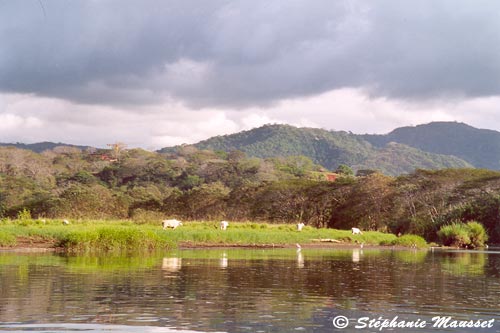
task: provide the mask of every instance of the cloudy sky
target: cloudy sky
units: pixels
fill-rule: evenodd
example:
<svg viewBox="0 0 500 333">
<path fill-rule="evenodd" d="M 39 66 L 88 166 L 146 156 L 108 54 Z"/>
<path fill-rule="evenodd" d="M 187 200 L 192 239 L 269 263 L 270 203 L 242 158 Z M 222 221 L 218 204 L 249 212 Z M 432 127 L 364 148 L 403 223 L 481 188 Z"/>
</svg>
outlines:
<svg viewBox="0 0 500 333">
<path fill-rule="evenodd" d="M 131 146 L 152 149 L 183 143 L 192 143 L 215 135 L 228 134 L 270 123 L 286 123 L 294 125 L 366 133 L 386 133 L 398 126 L 413 125 L 440 120 L 465 122 L 476 127 L 500 130 L 500 2 L 483 0 L 358 1 L 354 0 L 156 0 L 0 0 L 0 142 L 26 142 L 52 141 L 100 146 L 119 141 Z"/>
</svg>

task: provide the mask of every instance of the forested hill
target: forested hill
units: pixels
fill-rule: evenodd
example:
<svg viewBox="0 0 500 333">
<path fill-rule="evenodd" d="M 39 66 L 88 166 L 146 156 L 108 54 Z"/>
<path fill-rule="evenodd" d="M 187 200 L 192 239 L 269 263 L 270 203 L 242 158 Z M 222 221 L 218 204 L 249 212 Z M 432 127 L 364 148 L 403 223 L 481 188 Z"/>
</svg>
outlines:
<svg viewBox="0 0 500 333">
<path fill-rule="evenodd" d="M 88 146 L 84 146 L 72 145 L 63 143 L 45 142 L 41 142 L 39 143 L 28 144 L 20 143 L 0 143 L 0 146 L 11 147 L 15 147 L 17 148 L 30 150 L 35 152 L 40 153 L 46 150 L 50 150 L 60 146 L 71 147 L 81 149 L 85 149 L 89 148 Z"/>
<path fill-rule="evenodd" d="M 438 154 L 453 155 L 464 160 L 478 168 L 500 169 L 500 132 L 489 130 L 475 128 L 463 123 L 451 122 L 433 122 L 428 124 L 420 125 L 413 127 L 404 127 L 398 128 L 385 135 L 363 135 L 362 138 L 379 147 L 383 147 L 390 142 L 397 142 L 403 144 L 425 151 Z"/>
<path fill-rule="evenodd" d="M 452 122 L 434 122 L 424 125 L 398 128 L 385 135 L 359 135 L 341 131 L 332 131 L 310 128 L 299 128 L 287 125 L 268 125 L 234 134 L 214 137 L 195 144 L 195 148 L 229 152 L 233 150 L 241 150 L 251 157 L 268 158 L 294 156 L 304 156 L 310 158 L 313 162 L 333 171 L 341 164 L 348 165 L 355 170 L 368 169 L 378 170 L 388 175 L 397 175 L 411 172 L 417 169 L 432 169 L 473 167 L 500 170 L 500 132 L 475 128 L 462 123 Z M 88 147 L 49 142 L 31 144 L 15 143 L 0 143 L 0 146 L 10 146 L 40 152 L 53 149 L 58 146 L 69 146 L 83 150 Z M 180 147 L 161 148 L 160 152 L 176 152 Z"/>
<path fill-rule="evenodd" d="M 200 142 L 194 145 L 197 149 L 205 149 L 217 151 L 241 150 L 250 156 L 262 158 L 285 156 L 306 156 L 316 163 L 334 171 L 341 163 L 350 166 L 355 170 L 368 169 L 375 169 L 389 175 L 397 175 L 403 173 L 407 173 L 419 168 L 432 169 L 471 167 L 472 165 L 457 157 L 435 154 L 416 149 L 403 144 L 385 144 L 377 146 L 371 143 L 362 136 L 342 131 L 332 131 L 310 128 L 299 128 L 287 125 L 266 125 L 258 128 L 230 135 L 218 136 Z M 161 149 L 160 152 L 175 152 L 179 147 Z"/>
</svg>

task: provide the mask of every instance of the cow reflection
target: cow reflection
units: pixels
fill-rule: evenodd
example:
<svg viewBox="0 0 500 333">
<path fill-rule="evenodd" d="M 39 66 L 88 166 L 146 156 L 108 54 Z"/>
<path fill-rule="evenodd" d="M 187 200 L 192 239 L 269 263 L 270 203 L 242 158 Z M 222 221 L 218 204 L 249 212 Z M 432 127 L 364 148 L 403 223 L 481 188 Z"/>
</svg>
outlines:
<svg viewBox="0 0 500 333">
<path fill-rule="evenodd" d="M 222 257 L 220 259 L 219 263 L 220 267 L 224 269 L 227 268 L 228 264 L 227 252 L 223 252 Z"/>
<path fill-rule="evenodd" d="M 171 258 L 163 258 L 162 265 L 162 270 L 166 271 L 167 272 L 174 273 L 180 270 L 182 266 L 182 258 L 173 257 Z"/>
<path fill-rule="evenodd" d="M 357 248 L 352 250 L 352 261 L 356 263 L 360 261 L 360 258 L 363 254 L 363 250 Z"/>
</svg>

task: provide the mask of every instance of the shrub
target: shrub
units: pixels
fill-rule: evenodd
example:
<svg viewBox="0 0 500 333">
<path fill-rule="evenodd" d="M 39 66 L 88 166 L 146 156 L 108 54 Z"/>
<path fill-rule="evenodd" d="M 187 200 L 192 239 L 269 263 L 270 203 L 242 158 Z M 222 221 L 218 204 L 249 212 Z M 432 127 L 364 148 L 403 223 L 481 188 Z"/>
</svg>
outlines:
<svg viewBox="0 0 500 333">
<path fill-rule="evenodd" d="M 465 248 L 475 248 L 484 246 L 488 238 L 485 230 L 483 226 L 479 223 L 475 221 L 471 221 L 467 223 L 456 222 L 452 224 L 441 227 L 438 232 L 438 236 L 442 243 L 446 246 L 453 246 Z"/>
<path fill-rule="evenodd" d="M 11 234 L 6 232 L 0 231 L 0 246 L 14 246 L 16 243 L 16 238 L 15 236 Z"/>
<path fill-rule="evenodd" d="M 23 210 L 18 212 L 17 217 L 18 220 L 23 221 L 30 220 L 32 219 L 31 214 L 31 213 L 28 209 L 24 208 L 23 209 Z"/>
<path fill-rule="evenodd" d="M 469 235 L 472 247 L 475 248 L 480 247 L 484 247 L 485 244 L 488 239 L 488 236 L 483 225 L 475 221 L 471 221 L 466 224 L 469 228 Z"/>
<path fill-rule="evenodd" d="M 30 210 L 23 208 L 23 210 L 17 212 L 17 222 L 19 225 L 26 226 L 31 224 L 32 223 L 32 219 Z"/>
</svg>

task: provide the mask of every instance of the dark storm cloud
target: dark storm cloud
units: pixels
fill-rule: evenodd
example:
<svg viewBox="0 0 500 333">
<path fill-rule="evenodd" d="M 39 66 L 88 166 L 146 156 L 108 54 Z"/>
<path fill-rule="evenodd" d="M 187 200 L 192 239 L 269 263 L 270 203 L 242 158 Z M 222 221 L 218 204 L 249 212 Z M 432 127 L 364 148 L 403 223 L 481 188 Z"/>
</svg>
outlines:
<svg viewBox="0 0 500 333">
<path fill-rule="evenodd" d="M 405 99 L 423 99 L 461 96 L 470 97 L 500 95 L 500 5 L 495 1 L 375 1 L 286 0 L 276 1 L 174 1 L 115 1 L 19 0 L 15 1 L 0 1 L 0 90 L 7 92 L 34 93 L 41 96 L 56 97 L 82 103 L 119 105 L 130 104 L 155 104 L 167 98 L 179 99 L 192 106 L 240 107 L 267 104 L 283 98 L 307 96 L 345 87 L 362 88 L 372 96 Z"/>
</svg>

